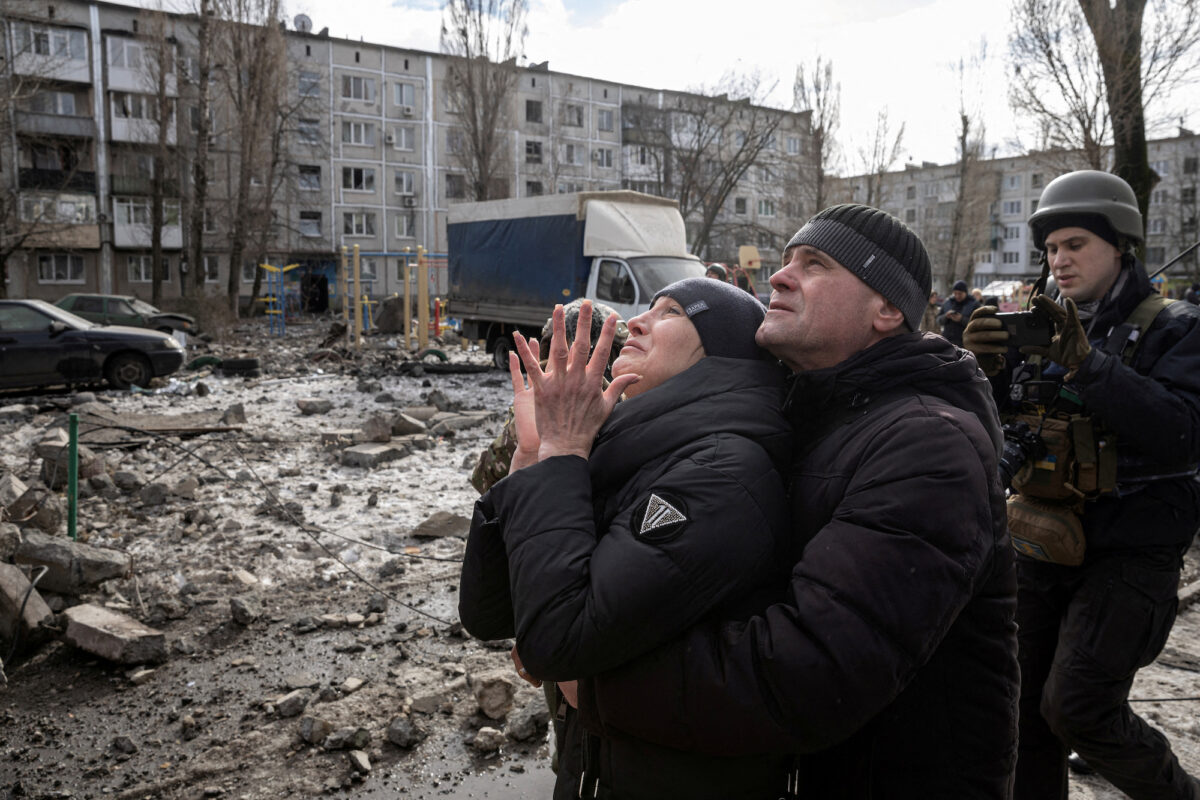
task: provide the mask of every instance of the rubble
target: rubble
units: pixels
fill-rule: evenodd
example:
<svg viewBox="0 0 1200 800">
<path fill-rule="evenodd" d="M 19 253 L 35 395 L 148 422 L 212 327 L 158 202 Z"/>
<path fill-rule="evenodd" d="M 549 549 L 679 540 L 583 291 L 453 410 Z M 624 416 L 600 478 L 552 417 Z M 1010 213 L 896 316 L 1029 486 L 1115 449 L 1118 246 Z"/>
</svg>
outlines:
<svg viewBox="0 0 1200 800">
<path fill-rule="evenodd" d="M 506 738 L 502 732 L 494 728 L 485 726 L 477 731 L 470 743 L 473 748 L 482 753 L 489 753 L 497 751 L 506 743 Z"/>
<path fill-rule="evenodd" d="M 366 748 L 370 742 L 370 732 L 362 727 L 346 727 L 335 730 L 322 741 L 322 747 L 327 750 L 350 750 L 354 749 L 361 750 Z"/>
<path fill-rule="evenodd" d="M 73 595 L 82 594 L 109 580 L 127 577 L 132 574 L 133 560 L 129 553 L 94 546 L 62 537 L 51 536 L 36 530 L 27 530 L 23 535 L 23 540 L 16 550 L 15 563 L 33 566 L 45 566 L 49 569 L 38 585 L 43 590 Z"/>
<path fill-rule="evenodd" d="M 0 639 L 11 642 L 18 633 L 27 644 L 34 640 L 47 638 L 44 627 L 53 624 L 53 613 L 42 597 L 31 584 L 29 579 L 22 570 L 12 564 L 0 563 Z"/>
<path fill-rule="evenodd" d="M 368 757 L 366 753 L 360 750 L 352 750 L 348 755 L 348 759 L 353 770 L 358 773 L 363 775 L 368 774 L 371 770 L 371 765 Z"/>
<path fill-rule="evenodd" d="M 154 663 L 166 660 L 167 654 L 164 634 L 119 613 L 91 604 L 86 604 L 67 609 L 63 615 L 66 620 L 65 640 L 78 648 L 111 661 L 127 664 Z"/>
<path fill-rule="evenodd" d="M 428 735 L 427 731 L 417 725 L 408 716 L 397 716 L 392 719 L 387 728 L 386 737 L 389 742 L 403 749 L 410 749 L 425 739 Z"/>
<path fill-rule="evenodd" d="M 411 531 L 410 535 L 417 538 L 436 538 L 449 537 L 466 538 L 470 525 L 470 520 L 465 516 L 445 511 L 437 511 L 423 521 Z"/>
<path fill-rule="evenodd" d="M 501 669 L 481 673 L 471 676 L 469 684 L 481 712 L 491 719 L 500 719 L 506 716 L 512 708 L 516 689 L 512 669 Z"/>
<path fill-rule="evenodd" d="M 6 472 L 0 478 L 0 509 L 5 510 L 0 512 L 1 515 L 20 498 L 28 489 L 25 483 L 10 472 Z"/>
<path fill-rule="evenodd" d="M 8 508 L 9 519 L 23 526 L 33 526 L 47 533 L 55 533 L 62 529 L 66 516 L 66 510 L 63 501 L 54 493 L 40 484 L 33 484 L 12 504 Z"/>
<path fill-rule="evenodd" d="M 10 523 L 0 522 L 0 561 L 7 562 L 11 562 L 22 540 L 20 529 L 17 525 Z"/>
<path fill-rule="evenodd" d="M 310 744 L 319 745 L 332 732 L 333 728 L 331 723 L 319 717 L 307 716 L 303 716 L 300 721 L 299 731 L 302 740 Z"/>
<path fill-rule="evenodd" d="M 311 695 L 307 689 L 296 689 L 274 701 L 274 706 L 277 714 L 281 717 L 292 717 L 297 716 L 303 712 L 309 701 Z"/>
<path fill-rule="evenodd" d="M 408 451 L 406 447 L 387 444 L 361 444 L 345 449 L 341 455 L 341 463 L 346 466 L 372 468 L 408 455 Z"/>
<path fill-rule="evenodd" d="M 331 401 L 322 399 L 297 399 L 296 404 L 302 416 L 322 415 L 332 410 L 333 405 Z"/>
<path fill-rule="evenodd" d="M 259 619 L 262 615 L 261 605 L 256 598 L 248 596 L 230 598 L 230 610 L 233 621 L 238 625 L 247 626 Z"/>
</svg>

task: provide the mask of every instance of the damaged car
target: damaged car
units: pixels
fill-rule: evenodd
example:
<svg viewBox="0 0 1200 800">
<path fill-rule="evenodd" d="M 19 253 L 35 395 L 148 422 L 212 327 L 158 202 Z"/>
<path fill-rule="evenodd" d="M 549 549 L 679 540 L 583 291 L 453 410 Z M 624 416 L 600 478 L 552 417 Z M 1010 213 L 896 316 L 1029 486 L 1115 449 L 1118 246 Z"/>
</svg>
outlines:
<svg viewBox="0 0 1200 800">
<path fill-rule="evenodd" d="M 163 311 L 133 296 L 73 293 L 60 298 L 54 305 L 73 314 L 98 324 L 146 328 L 169 334 L 178 331 L 190 334 L 197 334 L 197 324 L 195 318 L 183 313 Z"/>
<path fill-rule="evenodd" d="M 28 299 L 0 300 L 0 388 L 6 389 L 69 386 L 106 382 L 115 388 L 145 387 L 152 378 L 171 374 L 181 366 L 184 356 L 183 348 L 175 338 L 159 332 L 129 327 L 97 325 L 44 301 Z"/>
</svg>

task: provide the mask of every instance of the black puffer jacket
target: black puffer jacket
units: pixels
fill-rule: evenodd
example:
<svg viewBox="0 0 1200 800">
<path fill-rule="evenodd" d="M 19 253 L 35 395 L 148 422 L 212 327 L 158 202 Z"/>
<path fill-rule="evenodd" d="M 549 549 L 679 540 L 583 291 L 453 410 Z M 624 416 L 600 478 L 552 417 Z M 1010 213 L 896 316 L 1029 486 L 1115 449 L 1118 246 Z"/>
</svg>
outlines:
<svg viewBox="0 0 1200 800">
<path fill-rule="evenodd" d="M 1117 438 L 1119 496 L 1107 495 L 1086 503 L 1082 519 L 1089 553 L 1153 546 L 1187 546 L 1200 523 L 1200 487 L 1189 477 L 1143 482 L 1141 477 L 1185 472 L 1200 461 L 1200 308 L 1186 302 L 1175 302 L 1158 316 L 1144 333 L 1131 365 L 1125 365 L 1119 356 L 1104 351 L 1110 331 L 1124 322 L 1152 289 L 1143 266 L 1131 257 L 1126 257 L 1122 278 L 1102 301 L 1094 319 L 1086 324 L 1093 349 L 1073 378 L 1071 388 L 1083 399 L 1083 413 L 1095 414 Z M 997 382 L 997 399 L 1003 412 L 1020 410 L 1009 402 L 1009 375 Z M 1062 369 L 1052 365 L 1046 377 L 1061 377 Z M 1015 366 L 1020 356 L 1009 359 Z"/>
<path fill-rule="evenodd" d="M 460 589 L 460 617 L 469 632 L 486 640 L 516 635 L 518 651 L 531 674 L 546 680 L 584 679 L 640 656 L 706 618 L 742 619 L 779 596 L 786 582 L 787 517 L 783 484 L 777 468 L 786 458 L 789 431 L 780 409 L 784 384 L 778 367 L 765 362 L 708 357 L 655 389 L 620 404 L 600 431 L 589 459 L 555 457 L 507 476 L 477 502 Z M 601 739 L 598 776 L 604 788 L 622 798 L 773 798 L 785 772 L 786 759 L 770 757 L 711 758 L 655 745 L 616 732 Z M 570 737 L 560 758 L 559 796 L 579 783 L 581 725 L 594 728 L 599 714 L 587 680 L 580 680 L 580 717 L 571 721 Z"/>
<path fill-rule="evenodd" d="M 797 754 L 801 798 L 1007 798 L 1015 762 L 1017 683 L 1014 559 L 1007 534 L 1004 497 L 997 474 L 999 426 L 988 384 L 970 355 L 932 334 L 913 333 L 887 339 L 831 369 L 800 374 L 792 390 L 788 410 L 798 437 L 790 478 L 794 531 L 790 588 L 787 599 L 743 624 L 700 624 L 683 638 L 594 681 L 604 724 L 647 739 L 713 754 L 791 750 Z"/>
</svg>

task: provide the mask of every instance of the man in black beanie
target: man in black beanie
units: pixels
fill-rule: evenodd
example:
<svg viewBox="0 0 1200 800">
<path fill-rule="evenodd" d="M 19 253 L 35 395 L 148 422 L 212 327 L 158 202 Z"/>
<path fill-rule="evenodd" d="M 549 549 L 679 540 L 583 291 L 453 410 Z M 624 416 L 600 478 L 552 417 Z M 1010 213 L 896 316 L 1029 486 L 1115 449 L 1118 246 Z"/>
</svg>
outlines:
<svg viewBox="0 0 1200 800">
<path fill-rule="evenodd" d="M 818 213 L 788 242 L 757 341 L 794 372 L 785 410 L 793 425 L 793 451 L 787 479 L 793 518 L 789 578 L 778 599 L 743 621 L 711 620 L 696 625 L 678 640 L 594 680 L 598 701 L 608 712 L 601 724 L 668 746 L 722 756 L 794 752 L 794 768 L 779 778 L 779 796 L 825 798 L 1008 798 L 1016 754 L 1017 666 L 1013 556 L 1006 529 L 1005 498 L 996 473 L 1001 433 L 989 384 L 971 355 L 936 335 L 918 332 L 931 283 L 929 258 L 920 240 L 900 220 L 863 205 L 839 205 Z"/>
<path fill-rule="evenodd" d="M 956 345 L 962 346 L 964 329 L 972 314 L 980 305 L 968 292 L 967 283 L 963 280 L 959 280 L 954 283 L 951 296 L 944 301 L 939 318 L 942 328 L 942 334 L 947 340 Z"/>
</svg>

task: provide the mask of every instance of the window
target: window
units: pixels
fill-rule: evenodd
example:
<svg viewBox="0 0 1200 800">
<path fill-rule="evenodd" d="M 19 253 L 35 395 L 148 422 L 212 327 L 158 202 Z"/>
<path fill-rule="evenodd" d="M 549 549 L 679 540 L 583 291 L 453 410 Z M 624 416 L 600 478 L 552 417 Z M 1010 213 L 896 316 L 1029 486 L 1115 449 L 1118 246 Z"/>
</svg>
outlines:
<svg viewBox="0 0 1200 800">
<path fill-rule="evenodd" d="M 395 194 L 402 195 L 410 196 L 414 194 L 415 172 L 408 170 L 396 170 L 395 177 Z"/>
<path fill-rule="evenodd" d="M 1021 188 L 1021 175 L 1007 175 L 1005 178 L 1005 188 L 1011 190 Z"/>
<path fill-rule="evenodd" d="M 1004 252 L 1002 255 L 1002 263 L 1007 264 L 1020 264 L 1020 256 L 1019 252 Z"/>
<path fill-rule="evenodd" d="M 1165 203 L 1169 201 L 1169 192 L 1165 189 L 1159 189 L 1152 192 L 1150 202 L 1153 205 Z"/>
<path fill-rule="evenodd" d="M 1164 176 L 1169 175 L 1169 161 L 1165 160 L 1159 160 L 1157 161 L 1151 162 L 1150 166 L 1152 170 L 1160 176 Z"/>
<path fill-rule="evenodd" d="M 527 140 L 525 144 L 525 163 L 532 164 L 542 164 L 542 142 L 533 140 Z"/>
<path fill-rule="evenodd" d="M 611 168 L 613 164 L 612 156 L 614 152 L 610 149 L 606 148 L 599 148 L 594 151 L 594 156 L 598 166 L 605 168 Z"/>
<path fill-rule="evenodd" d="M 644 146 L 639 146 L 637 150 L 636 160 L 639 165 L 645 165 L 649 163 L 648 149 Z"/>
<path fill-rule="evenodd" d="M 915 224 L 917 217 L 916 208 L 909 208 L 905 210 L 905 222 L 908 224 Z M 908 187 L 911 189 L 915 189 L 915 187 Z"/>
<path fill-rule="evenodd" d="M 127 256 L 128 278 L 129 282 L 142 283 L 153 281 L 152 256 L 148 254 Z M 161 270 L 160 275 L 162 280 L 169 280 L 169 259 L 164 256 L 161 261 Z"/>
<path fill-rule="evenodd" d="M 1031 214 L 1037 211 L 1039 203 L 1040 203 L 1040 199 L 1031 200 L 1030 211 Z"/>
<path fill-rule="evenodd" d="M 985 264 L 991 264 L 993 260 L 993 255 L 991 251 L 978 254 L 976 259 L 978 263 Z"/>
<path fill-rule="evenodd" d="M 1002 213 L 1006 215 L 1018 215 L 1021 213 L 1022 201 L 1018 200 L 1011 200 L 1002 202 Z"/>
<path fill-rule="evenodd" d="M 368 102 L 374 102 L 375 96 L 375 83 L 373 78 L 346 75 L 342 77 L 342 98 L 358 100 Z"/>
<path fill-rule="evenodd" d="M 114 198 L 114 213 L 116 225 L 150 225 L 150 209 L 149 200 L 144 198 Z"/>
<path fill-rule="evenodd" d="M 367 282 L 373 282 L 377 276 L 377 261 L 374 259 L 360 259 L 360 280 Z"/>
<path fill-rule="evenodd" d="M 1020 238 L 1021 227 L 1016 225 L 1005 226 L 1004 237 L 1005 240 L 1016 240 Z"/>
<path fill-rule="evenodd" d="M 1180 190 L 1180 202 L 1186 204 L 1196 204 L 1196 187 L 1185 187 Z"/>
<path fill-rule="evenodd" d="M 447 199 L 462 199 L 466 197 L 466 185 L 465 176 L 458 174 L 446 174 L 445 191 Z"/>
<path fill-rule="evenodd" d="M 144 119 L 157 120 L 158 116 L 156 103 L 151 96 L 121 92 L 112 92 L 112 112 L 115 117 L 131 119 Z"/>
<path fill-rule="evenodd" d="M 735 142 L 735 147 L 740 148 L 744 146 L 746 139 L 746 135 L 744 131 L 736 131 L 734 136 Z"/>
<path fill-rule="evenodd" d="M 556 190 L 558 194 L 576 193 L 584 190 L 583 184 L 572 182 L 559 182 L 557 185 Z"/>
<path fill-rule="evenodd" d="M 1162 264 L 1165 260 L 1165 248 L 1160 246 L 1155 247 L 1146 247 L 1147 263 L 1151 265 L 1157 265 Z"/>
<path fill-rule="evenodd" d="M 26 195 L 21 198 L 20 217 L 25 222 L 42 222 L 68 224 L 85 224 L 93 222 L 95 218 L 95 198 L 88 196 L 51 195 Z"/>
<path fill-rule="evenodd" d="M 759 172 L 759 178 L 761 183 L 770 183 L 774 181 L 775 177 L 772 169 L 767 166 L 761 166 Z"/>
<path fill-rule="evenodd" d="M 1196 174 L 1200 169 L 1200 157 L 1191 156 L 1183 158 L 1183 166 L 1182 170 L 1184 174 Z"/>
<path fill-rule="evenodd" d="M 343 233 L 348 236 L 373 236 L 375 233 L 375 214 L 362 212 L 348 212 L 343 214 L 344 221 L 343 228 Z"/>
<path fill-rule="evenodd" d="M 916 185 L 909 185 L 906 189 L 906 199 L 911 200 L 916 198 Z"/>
<path fill-rule="evenodd" d="M 373 168 L 351 167 L 342 167 L 342 189 L 352 191 L 375 191 L 375 172 Z"/>
<path fill-rule="evenodd" d="M 301 118 L 297 120 L 297 134 L 300 142 L 304 144 L 315 145 L 320 143 L 320 122 L 316 119 L 307 119 Z"/>
<path fill-rule="evenodd" d="M 610 131 L 614 130 L 614 115 L 612 110 L 606 109 L 598 110 L 597 118 L 598 122 L 597 126 L 599 131 Z"/>
<path fill-rule="evenodd" d="M 564 107 L 563 116 L 563 125 L 570 127 L 583 127 L 583 110 L 582 106 L 571 104 Z"/>
<path fill-rule="evenodd" d="M 525 105 L 525 118 L 527 123 L 542 123 L 543 119 L 543 105 L 541 101 L 537 100 L 526 100 Z"/>
<path fill-rule="evenodd" d="M 38 282 L 44 284 L 71 283 L 84 283 L 84 266 L 82 256 L 62 253 L 47 253 L 38 255 Z"/>
<path fill-rule="evenodd" d="M 581 147 L 576 144 L 569 143 L 564 146 L 564 155 L 563 160 L 565 164 L 578 165 L 581 161 Z"/>
<path fill-rule="evenodd" d="M 1166 221 L 1162 218 L 1156 218 L 1149 221 L 1147 232 L 1151 234 L 1162 234 L 1166 232 Z"/>
<path fill-rule="evenodd" d="M 372 124 L 363 122 L 342 121 L 342 142 L 354 145 L 359 145 L 374 146 L 374 134 L 375 130 Z"/>
<path fill-rule="evenodd" d="M 1043 187 L 1043 173 L 1032 173 L 1031 178 L 1031 188 L 1037 189 Z"/>
<path fill-rule="evenodd" d="M 312 165 L 300 165 L 298 168 L 298 189 L 306 191 L 319 191 L 321 188 L 321 167 Z"/>
<path fill-rule="evenodd" d="M 776 212 L 774 201 L 769 199 L 760 199 L 758 202 L 758 215 L 766 217 L 774 217 Z"/>
<path fill-rule="evenodd" d="M 400 213 L 395 218 L 395 234 L 397 238 L 413 238 L 412 225 L 412 215 L 408 213 Z"/>
<path fill-rule="evenodd" d="M 410 107 L 415 105 L 415 89 L 413 84 L 409 83 L 395 83 L 395 103 L 400 106 L 408 106 Z"/>
<path fill-rule="evenodd" d="M 38 113 L 68 116 L 72 116 L 76 114 L 75 95 L 69 92 L 53 91 L 47 90 L 38 92 L 31 98 L 30 103 L 31 110 Z"/>
<path fill-rule="evenodd" d="M 244 260 L 242 264 L 240 276 L 242 283 L 251 283 L 254 281 L 256 273 L 258 269 L 258 265 L 249 260 Z"/>
<path fill-rule="evenodd" d="M 1037 250 L 1031 250 L 1029 253 L 1029 263 L 1032 265 L 1039 265 L 1041 258 L 1041 252 Z"/>
<path fill-rule="evenodd" d="M 213 233 L 217 232 L 216 219 L 217 214 L 206 207 L 203 212 L 202 225 L 202 229 L 204 233 Z"/>
<path fill-rule="evenodd" d="M 218 282 L 220 278 L 219 257 L 215 255 L 203 255 L 203 264 L 206 283 L 214 283 Z"/>
<path fill-rule="evenodd" d="M 747 199 L 744 197 L 734 197 L 734 214 L 743 215 L 747 213 Z"/>
<path fill-rule="evenodd" d="M 635 282 L 626 265 L 620 262 L 611 260 L 602 260 L 597 274 L 596 291 L 597 299 L 610 303 L 625 304 L 634 303 L 637 299 Z"/>
<path fill-rule="evenodd" d="M 540 196 L 544 194 L 544 189 L 542 181 L 525 181 L 525 196 Z"/>
<path fill-rule="evenodd" d="M 142 47 L 139 42 L 118 37 L 111 37 L 107 38 L 109 61 L 110 66 L 127 68 L 133 70 L 140 69 L 142 65 Z"/>
<path fill-rule="evenodd" d="M 298 72 L 298 94 L 302 97 L 319 97 L 320 93 L 320 77 L 318 73 L 305 71 Z"/>
<path fill-rule="evenodd" d="M 933 181 L 925 183 L 923 194 L 926 197 L 936 197 L 938 193 L 937 183 Z"/>
<path fill-rule="evenodd" d="M 461 154 L 466 152 L 466 142 L 464 130 L 453 128 L 447 131 L 447 150 L 452 154 Z"/>
<path fill-rule="evenodd" d="M 788 136 L 786 139 L 786 152 L 790 155 L 799 155 L 801 152 L 801 139 L 797 136 Z"/>
<path fill-rule="evenodd" d="M 321 212 L 311 211 L 301 211 L 299 214 L 299 232 L 301 236 L 308 237 L 319 237 L 322 235 L 321 230 Z"/>
<path fill-rule="evenodd" d="M 12 27 L 17 54 L 26 53 L 50 56 L 75 61 L 87 61 L 86 36 L 83 31 L 51 28 L 25 23 L 14 23 Z"/>
<path fill-rule="evenodd" d="M 411 126 L 399 126 L 394 129 L 394 146 L 396 150 L 407 151 L 411 151 L 415 150 L 415 129 Z"/>
<path fill-rule="evenodd" d="M 927 206 L 924 210 L 924 218 L 926 221 L 933 220 L 936 215 L 936 208 L 933 206 Z"/>
</svg>

